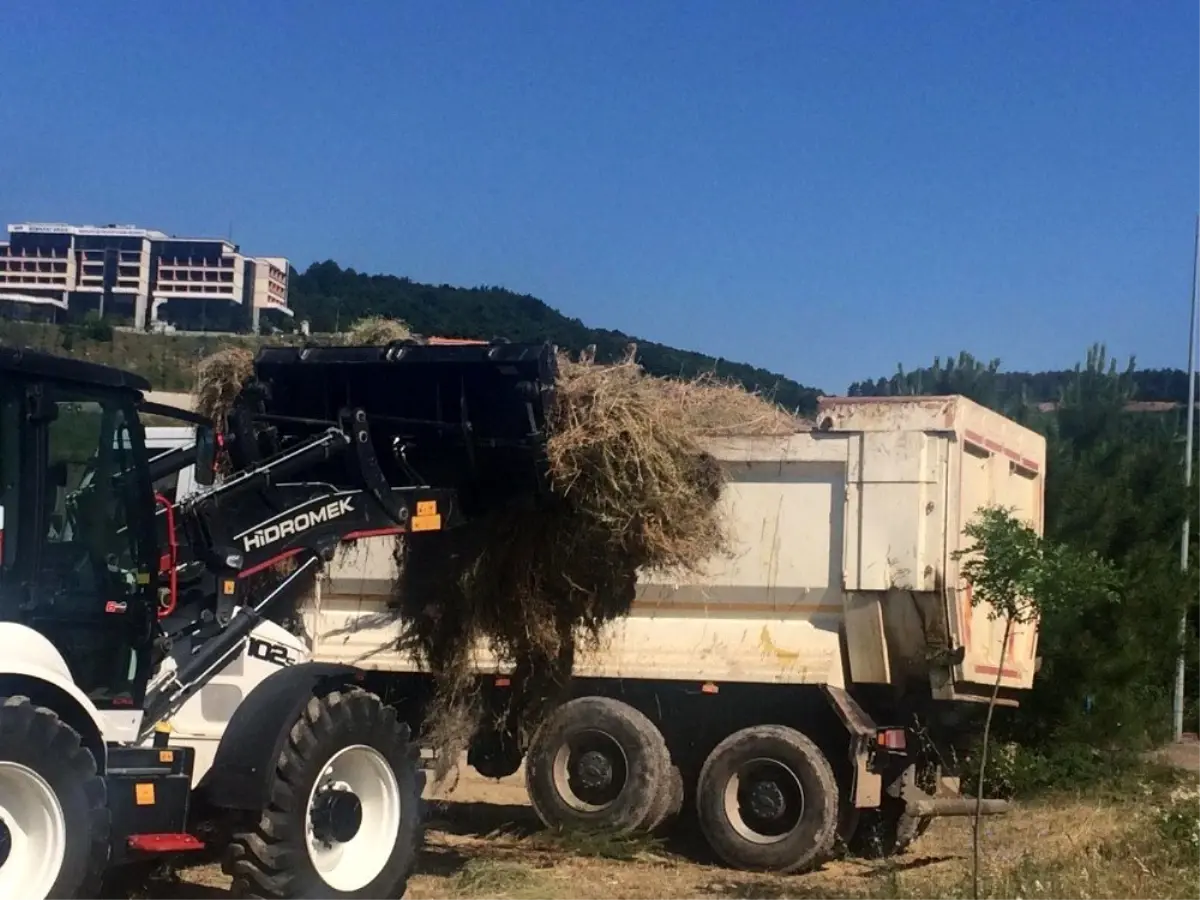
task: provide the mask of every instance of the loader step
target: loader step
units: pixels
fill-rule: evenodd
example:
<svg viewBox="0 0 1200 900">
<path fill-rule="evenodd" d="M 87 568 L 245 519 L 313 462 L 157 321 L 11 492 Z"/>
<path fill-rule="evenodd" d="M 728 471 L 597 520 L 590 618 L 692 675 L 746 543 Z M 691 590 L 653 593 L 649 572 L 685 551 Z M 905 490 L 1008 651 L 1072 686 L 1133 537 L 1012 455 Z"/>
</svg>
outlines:
<svg viewBox="0 0 1200 900">
<path fill-rule="evenodd" d="M 190 845 L 182 848 L 179 838 L 186 835 L 190 803 L 194 748 L 178 746 L 158 747 L 109 747 L 110 766 L 105 774 L 109 809 L 112 816 L 111 846 L 113 863 L 117 864 L 132 856 L 149 852 L 160 853 L 194 848 Z M 165 835 L 176 839 L 173 843 L 155 838 Z"/>
</svg>

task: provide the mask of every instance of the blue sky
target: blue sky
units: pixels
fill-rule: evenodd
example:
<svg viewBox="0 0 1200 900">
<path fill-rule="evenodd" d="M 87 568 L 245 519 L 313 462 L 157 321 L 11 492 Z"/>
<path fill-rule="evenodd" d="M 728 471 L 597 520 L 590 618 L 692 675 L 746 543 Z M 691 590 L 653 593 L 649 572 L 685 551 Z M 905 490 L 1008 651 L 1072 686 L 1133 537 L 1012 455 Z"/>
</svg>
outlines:
<svg viewBox="0 0 1200 900">
<path fill-rule="evenodd" d="M 0 219 L 136 223 L 177 233 L 233 235 L 249 253 L 288 255 L 300 270 L 319 259 L 441 283 L 496 284 L 533 294 L 588 323 L 764 366 L 829 390 L 965 349 L 1017 369 L 1073 365 L 1095 339 L 1147 366 L 1184 365 L 1193 232 L 1200 191 L 1200 43 L 1196 0 L 752 2 L 304 2 L 281 0 L 196 5 L 57 2 L 25 5 L 0 28 Z"/>
</svg>

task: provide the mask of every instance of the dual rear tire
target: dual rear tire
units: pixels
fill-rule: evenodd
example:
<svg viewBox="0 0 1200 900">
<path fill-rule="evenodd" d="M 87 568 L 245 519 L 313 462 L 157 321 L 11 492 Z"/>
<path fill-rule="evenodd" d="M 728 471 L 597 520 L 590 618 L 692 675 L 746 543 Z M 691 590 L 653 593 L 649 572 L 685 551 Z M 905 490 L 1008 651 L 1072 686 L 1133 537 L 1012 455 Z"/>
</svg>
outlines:
<svg viewBox="0 0 1200 900">
<path fill-rule="evenodd" d="M 720 742 L 704 763 L 695 786 L 696 808 L 701 830 L 712 849 L 724 863 L 740 869 L 794 872 L 811 868 L 829 856 L 835 843 L 838 820 L 838 786 L 830 764 L 815 743 L 793 729 L 780 726 L 760 726 L 739 731 Z M 525 759 L 526 786 L 532 806 L 544 824 L 553 829 L 603 830 L 620 835 L 653 831 L 682 810 L 686 788 L 681 770 L 673 764 L 661 731 L 642 713 L 621 701 L 595 696 L 575 699 L 558 708 L 540 728 Z"/>
<path fill-rule="evenodd" d="M 839 790 L 832 767 L 818 746 L 798 731 L 784 726 L 769 725 L 747 728 L 730 735 L 717 745 L 704 763 L 697 783 L 696 806 L 700 828 L 713 851 L 724 863 L 738 869 L 790 873 L 811 869 L 827 859 L 835 846 L 839 813 Z"/>
<path fill-rule="evenodd" d="M 684 780 L 673 763 L 661 732 L 645 715 L 625 703 L 604 697 L 590 696 L 572 700 L 557 708 L 539 728 L 525 758 L 525 781 L 530 802 L 542 822 L 551 829 L 603 830 L 620 836 L 657 829 L 682 806 Z"/>
</svg>

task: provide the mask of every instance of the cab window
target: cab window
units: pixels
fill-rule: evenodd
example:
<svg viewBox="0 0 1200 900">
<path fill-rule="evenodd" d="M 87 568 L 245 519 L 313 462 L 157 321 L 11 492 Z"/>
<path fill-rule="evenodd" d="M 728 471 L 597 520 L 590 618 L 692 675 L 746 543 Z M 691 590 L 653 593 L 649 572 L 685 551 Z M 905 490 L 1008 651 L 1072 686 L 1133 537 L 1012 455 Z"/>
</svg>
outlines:
<svg viewBox="0 0 1200 900">
<path fill-rule="evenodd" d="M 128 518 L 138 504 L 138 482 L 128 410 L 119 402 L 90 400 L 85 397 L 60 394 L 54 397 L 56 414 L 48 426 L 47 476 L 43 500 L 47 533 L 42 569 L 44 575 L 67 574 L 81 590 L 94 594 L 99 588 L 108 599 L 117 600 L 124 594 L 132 598 L 139 590 L 136 575 L 141 554 L 139 528 Z"/>
</svg>

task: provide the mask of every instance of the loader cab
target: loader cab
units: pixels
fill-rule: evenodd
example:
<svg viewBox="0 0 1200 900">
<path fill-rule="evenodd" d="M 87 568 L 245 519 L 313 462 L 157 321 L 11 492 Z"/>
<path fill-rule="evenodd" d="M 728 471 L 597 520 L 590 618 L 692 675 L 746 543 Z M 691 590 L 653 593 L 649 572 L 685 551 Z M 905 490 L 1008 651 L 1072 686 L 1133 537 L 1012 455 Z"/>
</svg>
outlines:
<svg viewBox="0 0 1200 900">
<path fill-rule="evenodd" d="M 77 686 L 101 709 L 139 709 L 143 704 L 156 630 L 158 555 L 154 515 L 155 507 L 138 404 L 149 384 L 117 369 L 0 346 L 0 620 L 22 623 L 48 638 L 63 657 Z"/>
</svg>

